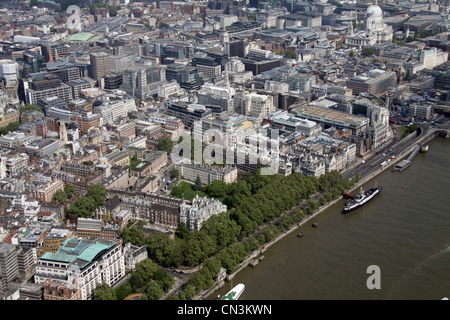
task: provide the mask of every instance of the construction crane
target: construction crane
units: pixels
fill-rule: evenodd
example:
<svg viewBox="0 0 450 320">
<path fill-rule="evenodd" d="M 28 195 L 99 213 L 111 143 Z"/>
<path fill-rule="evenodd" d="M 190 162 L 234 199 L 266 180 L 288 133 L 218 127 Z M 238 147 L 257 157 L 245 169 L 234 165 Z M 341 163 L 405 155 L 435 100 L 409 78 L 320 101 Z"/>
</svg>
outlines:
<svg viewBox="0 0 450 320">
<path fill-rule="evenodd" d="M 402 110 L 402 115 L 405 117 L 407 117 L 407 112 L 403 104 L 399 91 L 397 86 L 397 82 L 395 78 L 394 81 L 394 82 L 398 97 L 399 98 Z"/>
</svg>

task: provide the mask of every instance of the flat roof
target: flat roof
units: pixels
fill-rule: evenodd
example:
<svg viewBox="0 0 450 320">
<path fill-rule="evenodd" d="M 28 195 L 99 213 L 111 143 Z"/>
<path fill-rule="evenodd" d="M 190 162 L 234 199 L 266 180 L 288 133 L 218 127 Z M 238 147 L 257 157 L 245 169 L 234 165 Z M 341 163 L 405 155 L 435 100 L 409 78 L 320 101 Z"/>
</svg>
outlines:
<svg viewBox="0 0 450 320">
<path fill-rule="evenodd" d="M 306 117 L 315 120 L 330 122 L 346 126 L 359 126 L 369 123 L 367 118 L 328 108 L 320 106 L 308 105 L 306 106 L 302 106 L 294 107 L 292 112 L 296 112 L 297 116 Z"/>
<path fill-rule="evenodd" d="M 69 37 L 69 41 L 80 41 L 85 42 L 87 41 L 94 36 L 95 36 L 95 34 L 86 32 L 81 32 L 83 33 L 78 33 L 73 35 Z"/>
</svg>

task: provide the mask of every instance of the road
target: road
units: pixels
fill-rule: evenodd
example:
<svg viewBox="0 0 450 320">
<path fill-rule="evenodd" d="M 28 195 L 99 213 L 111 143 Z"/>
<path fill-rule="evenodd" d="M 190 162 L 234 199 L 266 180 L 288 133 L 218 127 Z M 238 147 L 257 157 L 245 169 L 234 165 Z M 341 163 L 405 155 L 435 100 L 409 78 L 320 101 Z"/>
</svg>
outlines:
<svg viewBox="0 0 450 320">
<path fill-rule="evenodd" d="M 345 178 L 351 178 L 359 172 L 363 177 L 370 174 L 382 169 L 381 165 L 384 161 L 388 161 L 393 156 L 397 157 L 401 156 L 408 151 L 411 146 L 418 143 L 421 138 L 429 134 L 429 130 L 431 129 L 431 125 L 419 125 L 421 132 L 419 135 L 412 133 L 413 136 L 409 136 L 404 138 L 400 140 L 398 135 L 398 131 L 394 130 L 394 137 L 392 141 L 380 149 L 374 154 L 365 160 L 365 163 L 360 163 L 355 166 L 344 173 L 343 176 Z"/>
</svg>

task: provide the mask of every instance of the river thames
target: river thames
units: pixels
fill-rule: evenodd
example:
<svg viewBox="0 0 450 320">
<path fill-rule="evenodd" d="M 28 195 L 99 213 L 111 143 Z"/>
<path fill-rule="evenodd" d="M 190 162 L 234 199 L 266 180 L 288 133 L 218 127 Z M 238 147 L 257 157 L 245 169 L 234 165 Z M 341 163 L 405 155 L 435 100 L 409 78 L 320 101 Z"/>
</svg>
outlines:
<svg viewBox="0 0 450 320">
<path fill-rule="evenodd" d="M 363 185 L 366 190 L 376 183 L 383 186 L 383 191 L 370 203 L 345 215 L 341 213 L 344 203 L 344 199 L 330 207 L 300 228 L 304 235 L 300 239 L 294 231 L 266 250 L 262 261 L 254 268 L 248 267 L 237 274 L 231 283 L 226 282 L 224 287 L 212 294 L 210 298 L 225 293 L 238 283 L 245 283 L 245 290 L 239 300 L 401 300 L 417 299 L 424 300 L 439 300 L 450 295 L 450 140 L 437 137 L 429 143 L 429 152 L 419 153 L 413 160 L 411 166 L 400 172 L 385 171 Z M 367 270 L 371 266 L 377 266 L 380 288 L 368 289 L 367 278 L 376 276 Z M 311 226 L 312 222 L 318 223 L 316 229 Z"/>
</svg>

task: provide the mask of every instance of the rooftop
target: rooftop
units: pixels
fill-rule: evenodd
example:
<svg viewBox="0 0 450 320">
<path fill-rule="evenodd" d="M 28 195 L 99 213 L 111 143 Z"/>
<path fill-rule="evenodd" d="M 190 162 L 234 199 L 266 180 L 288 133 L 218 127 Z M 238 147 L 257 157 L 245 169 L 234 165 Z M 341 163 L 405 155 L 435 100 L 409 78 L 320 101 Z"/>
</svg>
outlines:
<svg viewBox="0 0 450 320">
<path fill-rule="evenodd" d="M 86 42 L 90 40 L 91 38 L 95 36 L 96 35 L 92 33 L 82 32 L 83 33 L 78 33 L 73 35 L 69 37 L 68 41 L 75 41 Z"/>
<path fill-rule="evenodd" d="M 320 106 L 309 105 L 307 106 L 302 106 L 294 107 L 292 111 L 301 117 L 306 117 L 315 119 L 319 120 L 324 120 L 328 122 L 333 122 L 337 124 L 346 125 L 359 126 L 368 123 L 368 119 L 367 118 L 355 115 L 340 111 L 335 110 Z"/>
<path fill-rule="evenodd" d="M 79 267 L 83 267 L 92 262 L 97 256 L 103 252 L 108 250 L 114 246 L 116 242 L 98 238 L 94 240 L 80 239 L 68 239 L 64 241 L 61 245 L 60 249 L 55 253 L 48 252 L 43 255 L 40 259 L 50 261 L 58 261 L 78 265 Z"/>
</svg>

